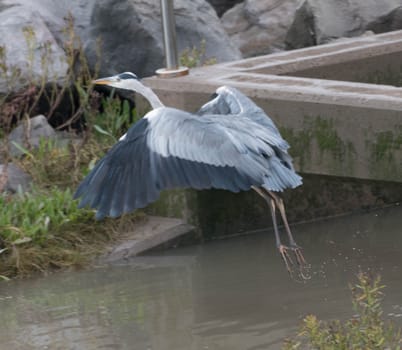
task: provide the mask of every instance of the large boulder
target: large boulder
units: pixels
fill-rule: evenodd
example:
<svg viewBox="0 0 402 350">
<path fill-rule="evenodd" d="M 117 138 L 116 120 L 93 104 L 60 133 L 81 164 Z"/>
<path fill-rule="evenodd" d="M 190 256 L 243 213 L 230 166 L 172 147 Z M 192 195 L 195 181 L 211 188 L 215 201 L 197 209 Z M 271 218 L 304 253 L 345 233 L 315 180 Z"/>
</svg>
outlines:
<svg viewBox="0 0 402 350">
<path fill-rule="evenodd" d="M 0 94 L 6 94 L 12 91 L 15 91 L 30 82 L 40 82 L 42 77 L 47 76 L 47 81 L 57 81 L 61 79 L 65 76 L 67 69 L 64 51 L 58 44 L 48 28 L 39 12 L 34 8 L 24 7 L 10 1 L 5 1 L 0 8 L 0 45 L 3 49 L 0 54 L 1 67 L 0 74 Z"/>
<path fill-rule="evenodd" d="M 235 6 L 226 12 L 222 17 L 222 22 L 228 34 L 241 51 L 244 57 L 247 57 L 271 53 L 285 48 L 285 39 L 289 29 L 292 24 L 297 8 L 301 0 L 246 0 Z"/>
<path fill-rule="evenodd" d="M 43 115 L 38 115 L 29 119 L 24 119 L 12 130 L 8 136 L 8 147 L 11 157 L 18 157 L 23 155 L 26 149 L 34 149 L 39 148 L 41 141 L 50 141 L 54 146 L 62 148 L 67 146 L 71 143 L 79 143 L 80 139 L 72 133 L 61 131 L 56 131 L 48 122 L 47 118 Z"/>
<path fill-rule="evenodd" d="M 100 62 L 100 75 L 106 75 L 123 71 L 134 71 L 140 76 L 145 76 L 153 74 L 157 68 L 165 67 L 160 14 L 160 0 L 40 0 L 3 0 L 8 4 L 23 11 L 34 12 L 39 21 L 45 24 L 61 46 L 63 41 L 63 20 L 70 12 L 74 18 L 74 29 L 81 38 L 90 67 L 94 68 L 96 64 Z M 231 42 L 211 5 L 205 0 L 174 0 L 178 48 L 179 52 L 189 47 L 199 46 L 203 39 L 206 43 L 206 57 L 215 57 L 219 62 L 237 59 L 241 57 L 239 50 Z"/>
<path fill-rule="evenodd" d="M 94 6 L 90 26 L 91 30 L 82 35 L 86 40 L 86 51 L 91 62 L 96 61 L 96 37 L 101 39 L 101 75 L 125 71 L 134 71 L 140 76 L 146 76 L 154 74 L 155 70 L 165 66 L 164 59 L 164 50 L 162 38 L 160 11 L 160 0 L 141 1 L 115 0 L 98 0 Z M 177 44 L 179 53 L 184 49 L 200 45 L 203 39 L 206 43 L 206 57 L 215 57 L 219 62 L 239 59 L 241 55 L 237 48 L 233 45 L 224 30 L 213 8 L 204 0 L 178 0 L 174 1 L 177 36 Z"/>
<path fill-rule="evenodd" d="M 376 19 L 372 22 L 368 24 L 367 29 L 372 31 L 375 33 L 382 33 L 402 29 L 402 5 L 393 10 L 389 13 L 383 16 Z"/>
<path fill-rule="evenodd" d="M 217 14 L 220 18 L 227 10 L 231 8 L 238 3 L 242 2 L 244 0 L 207 0 L 214 8 L 217 13 Z"/>
<path fill-rule="evenodd" d="M 398 8 L 402 5 L 402 0 L 384 0 L 380 1 L 376 0 L 305 0 L 298 9 L 295 15 L 293 23 L 288 33 L 286 40 L 286 45 L 288 49 L 299 48 L 314 45 L 326 43 L 332 40 L 343 37 L 351 37 L 360 35 L 371 28 L 372 24 Z"/>
<path fill-rule="evenodd" d="M 32 180 L 31 176 L 26 173 L 20 168 L 12 163 L 6 164 L 0 164 L 0 192 L 9 192 L 11 193 L 24 192 L 28 191 L 31 187 Z"/>
<path fill-rule="evenodd" d="M 27 148 L 32 147 L 36 148 L 39 147 L 40 141 L 42 139 L 56 139 L 57 135 L 55 130 L 50 126 L 45 116 L 39 115 L 32 118 L 25 120 L 12 130 L 8 138 L 10 152 L 10 156 L 17 157 L 23 154 L 23 148 Z"/>
</svg>

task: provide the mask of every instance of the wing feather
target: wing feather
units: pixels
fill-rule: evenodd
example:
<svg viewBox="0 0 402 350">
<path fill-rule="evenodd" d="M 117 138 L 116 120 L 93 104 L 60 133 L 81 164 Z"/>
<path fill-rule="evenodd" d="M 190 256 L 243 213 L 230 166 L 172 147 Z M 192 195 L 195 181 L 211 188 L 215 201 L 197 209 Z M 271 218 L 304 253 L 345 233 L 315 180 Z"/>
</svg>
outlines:
<svg viewBox="0 0 402 350">
<path fill-rule="evenodd" d="M 296 180 L 281 181 L 280 162 L 271 165 L 276 153 L 271 144 L 272 136 L 263 131 L 259 124 L 249 120 L 234 119 L 229 116 L 210 115 L 202 117 L 172 108 L 159 108 L 152 111 L 130 128 L 125 137 L 115 144 L 107 154 L 98 163 L 78 187 L 75 197 L 81 197 L 80 206 L 89 206 L 97 209 L 97 218 L 108 216 L 115 217 L 138 208 L 142 208 L 158 198 L 161 190 L 180 187 L 200 189 L 217 188 L 236 192 L 265 184 L 281 191 L 289 184 L 294 185 Z"/>
</svg>

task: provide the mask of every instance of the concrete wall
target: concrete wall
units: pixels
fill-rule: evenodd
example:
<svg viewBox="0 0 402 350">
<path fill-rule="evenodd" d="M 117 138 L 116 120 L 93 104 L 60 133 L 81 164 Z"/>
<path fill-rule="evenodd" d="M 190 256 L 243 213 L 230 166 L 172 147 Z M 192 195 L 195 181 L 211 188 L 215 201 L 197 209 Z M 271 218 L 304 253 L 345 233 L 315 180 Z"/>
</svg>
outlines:
<svg viewBox="0 0 402 350">
<path fill-rule="evenodd" d="M 289 194 L 285 195 L 291 207 L 291 221 L 338 214 L 363 207 L 369 207 L 402 200 L 402 102 L 402 89 L 394 86 L 368 84 L 356 82 L 384 82 L 401 86 L 402 31 L 391 33 L 354 39 L 316 47 L 286 52 L 190 70 L 190 75 L 172 79 L 151 78 L 145 79 L 145 83 L 155 90 L 165 104 L 189 111 L 195 111 L 205 102 L 218 86 L 229 85 L 236 87 L 253 99 L 275 122 L 291 146 L 290 153 L 294 158 L 296 169 L 306 175 L 305 185 Z M 235 195 L 211 191 L 195 195 L 191 200 L 195 209 L 189 217 L 207 230 L 231 232 L 260 227 L 270 221 L 265 204 L 249 198 L 250 194 L 241 194 L 238 200 L 232 200 Z M 259 210 L 252 203 L 258 203 Z M 215 203 L 213 210 L 210 203 Z"/>
<path fill-rule="evenodd" d="M 197 110 L 201 104 L 205 102 L 219 85 L 228 85 L 235 86 L 252 98 L 277 124 L 292 147 L 290 153 L 294 156 L 297 169 L 305 173 L 350 177 L 364 179 L 402 182 L 402 89 L 398 87 L 351 82 L 355 80 L 401 80 L 402 48 L 402 31 L 393 33 L 348 40 L 318 47 L 292 51 L 192 70 L 189 76 L 171 79 L 150 78 L 145 80 L 146 84 L 152 87 L 167 105 L 191 111 Z M 305 78 L 304 75 L 323 77 L 328 79 Z M 335 81 L 328 78 L 337 78 L 339 73 L 339 79 L 347 79 L 350 81 Z"/>
</svg>

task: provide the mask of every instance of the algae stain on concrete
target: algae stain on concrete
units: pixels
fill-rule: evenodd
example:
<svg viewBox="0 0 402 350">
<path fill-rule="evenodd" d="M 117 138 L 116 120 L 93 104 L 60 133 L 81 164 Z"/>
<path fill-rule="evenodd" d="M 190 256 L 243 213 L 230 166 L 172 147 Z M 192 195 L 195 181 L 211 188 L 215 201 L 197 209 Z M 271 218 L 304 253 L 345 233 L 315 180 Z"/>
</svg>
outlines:
<svg viewBox="0 0 402 350">
<path fill-rule="evenodd" d="M 313 134 L 318 146 L 318 148 L 322 154 L 326 152 L 330 152 L 335 159 L 342 159 L 344 152 L 344 145 L 342 141 L 334 127 L 334 123 L 332 119 L 327 120 L 320 117 L 317 117 L 312 124 Z"/>
<path fill-rule="evenodd" d="M 391 130 L 374 133 L 374 137 L 366 140 L 366 146 L 370 155 L 370 159 L 369 168 L 372 175 L 388 178 L 391 180 L 402 180 L 402 126 L 397 126 L 392 132 Z"/>
<path fill-rule="evenodd" d="M 311 153 L 310 149 L 311 145 L 311 131 L 308 129 L 304 129 L 296 131 L 292 128 L 280 127 L 280 132 L 282 136 L 289 144 L 291 148 L 290 148 L 289 152 L 293 158 L 295 163 L 300 171 L 304 170 L 306 165 L 308 165 L 311 161 Z"/>
<path fill-rule="evenodd" d="M 302 128 L 298 130 L 291 128 L 281 128 L 280 130 L 283 137 L 287 140 L 291 147 L 289 151 L 300 171 L 308 171 L 315 164 L 323 167 L 327 171 L 333 172 L 336 174 L 342 174 L 346 168 L 351 173 L 347 175 L 352 175 L 356 156 L 355 148 L 352 142 L 344 140 L 339 136 L 334 120 L 320 116 L 305 115 L 304 118 Z"/>
<path fill-rule="evenodd" d="M 335 174 L 343 174 L 346 169 L 349 173 L 348 175 L 353 175 L 354 169 L 354 161 L 356 157 L 356 154 L 354 146 L 352 142 L 343 140 L 339 135 L 337 128 L 333 119 L 330 119 L 317 116 L 312 123 L 313 136 L 316 141 L 320 155 L 320 160 L 327 163 L 329 171 Z"/>
</svg>

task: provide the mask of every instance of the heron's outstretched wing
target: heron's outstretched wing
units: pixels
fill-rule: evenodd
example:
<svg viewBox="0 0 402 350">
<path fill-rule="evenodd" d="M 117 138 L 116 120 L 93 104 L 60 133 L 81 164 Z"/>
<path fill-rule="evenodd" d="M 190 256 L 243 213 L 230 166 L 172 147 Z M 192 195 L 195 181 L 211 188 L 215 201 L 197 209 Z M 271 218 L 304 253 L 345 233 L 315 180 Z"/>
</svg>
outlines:
<svg viewBox="0 0 402 350">
<path fill-rule="evenodd" d="M 235 88 L 227 86 L 221 86 L 216 91 L 212 98 L 199 109 L 196 114 L 201 115 L 209 115 L 213 114 L 228 115 L 238 118 L 245 118 L 250 119 L 259 124 L 270 133 L 280 136 L 280 134 L 277 128 L 269 116 L 248 97 Z M 283 140 L 287 147 L 288 146 L 285 140 Z"/>
<path fill-rule="evenodd" d="M 258 125 L 241 121 L 229 124 L 229 117 L 221 116 L 205 116 L 201 118 L 195 115 L 171 108 L 159 108 L 150 112 L 141 120 L 131 127 L 124 138 L 116 144 L 112 148 L 98 163 L 80 185 L 75 195 L 82 198 L 80 206 L 89 206 L 97 209 L 97 217 L 111 216 L 115 217 L 138 208 L 143 207 L 157 199 L 161 190 L 172 188 L 193 188 L 197 189 L 218 188 L 233 191 L 247 190 L 251 187 L 269 183 L 272 190 L 280 191 L 288 187 L 295 187 L 300 184 L 300 177 L 280 162 L 275 155 L 275 149 L 270 146 L 266 136 Z"/>
<path fill-rule="evenodd" d="M 289 145 L 282 137 L 274 122 L 270 119 L 268 115 L 249 98 L 235 88 L 227 86 L 221 86 L 216 91 L 211 100 L 204 104 L 197 113 L 197 115 L 207 115 L 216 114 L 228 116 L 232 116 L 233 120 L 242 120 L 248 123 L 252 121 L 260 126 L 260 131 L 266 134 L 265 138 L 267 141 L 275 150 L 276 155 L 285 165 L 293 170 L 293 166 L 292 159 L 288 153 Z"/>
</svg>

